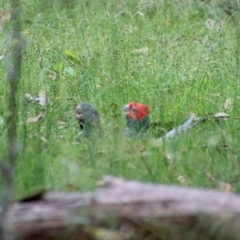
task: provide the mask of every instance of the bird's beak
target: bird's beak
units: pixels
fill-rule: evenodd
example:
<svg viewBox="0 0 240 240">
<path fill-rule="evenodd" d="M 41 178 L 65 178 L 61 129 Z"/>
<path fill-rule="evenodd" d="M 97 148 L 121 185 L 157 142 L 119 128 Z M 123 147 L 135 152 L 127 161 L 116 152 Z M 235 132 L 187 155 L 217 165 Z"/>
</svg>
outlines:
<svg viewBox="0 0 240 240">
<path fill-rule="evenodd" d="M 83 116 L 82 112 L 81 114 L 77 113 L 76 116 L 77 119 L 80 120 L 81 120 Z"/>
<path fill-rule="evenodd" d="M 124 115 L 127 116 L 129 114 L 130 110 L 129 104 L 128 104 L 124 106 L 123 111 Z"/>
</svg>

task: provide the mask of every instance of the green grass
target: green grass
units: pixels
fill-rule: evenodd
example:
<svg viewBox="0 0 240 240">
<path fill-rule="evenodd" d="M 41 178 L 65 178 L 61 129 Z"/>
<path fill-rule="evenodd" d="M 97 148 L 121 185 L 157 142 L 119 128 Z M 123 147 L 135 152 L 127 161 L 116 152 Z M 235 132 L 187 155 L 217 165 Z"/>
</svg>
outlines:
<svg viewBox="0 0 240 240">
<path fill-rule="evenodd" d="M 218 185 L 206 178 L 206 172 L 210 172 L 219 181 L 230 182 L 239 172 L 239 138 L 240 122 L 234 118 L 240 116 L 239 45 L 240 30 L 237 21 L 227 15 L 220 6 L 219 1 L 213 1 L 206 3 L 199 1 L 156 1 L 152 0 L 112 1 L 108 0 L 90 1 L 73 1 L 73 7 L 69 7 L 62 1 L 23 0 L 22 5 L 23 31 L 27 42 L 22 65 L 22 74 L 18 97 L 19 111 L 19 121 L 18 128 L 21 152 L 16 169 L 16 196 L 19 197 L 41 189 L 86 190 L 96 188 L 97 181 L 105 175 L 111 174 L 125 178 L 169 184 L 179 184 L 179 176 L 185 179 L 185 185 L 204 188 L 214 188 Z M 131 100 L 149 104 L 151 108 L 151 119 L 154 123 L 147 140 L 127 139 L 122 134 L 126 124 L 121 111 L 123 106 Z M 91 142 L 86 141 L 76 144 L 76 137 L 79 131 L 75 116 L 75 107 L 82 100 L 88 101 L 97 107 L 100 111 L 105 132 L 104 136 Z M 200 116 L 211 115 L 224 111 L 224 103 L 228 97 L 234 101 L 229 121 L 217 123 L 213 119 L 203 123 L 189 132 L 162 146 L 154 146 L 153 139 L 164 135 L 163 129 L 168 130 L 183 123 L 192 111 Z M 44 122 L 27 124 L 26 119 L 37 115 L 41 110 L 37 104 L 27 104 L 24 100 L 26 92 L 36 96 L 40 90 L 46 90 L 50 101 Z M 4 120 L 7 114 L 7 106 L 8 84 L 5 80 L 5 69 L 1 66 L 0 73 L 2 82 L 1 93 L 1 113 Z M 3 123 L 0 138 L 2 156 L 6 153 L 6 129 Z M 215 25 L 213 29 L 206 28 L 205 23 L 207 19 L 214 19 Z M 9 25 L 2 30 L 1 41 L 9 35 Z M 234 191 L 240 192 L 240 183 L 233 182 Z M 50 71 L 56 69 L 56 80 L 49 77 Z"/>
</svg>

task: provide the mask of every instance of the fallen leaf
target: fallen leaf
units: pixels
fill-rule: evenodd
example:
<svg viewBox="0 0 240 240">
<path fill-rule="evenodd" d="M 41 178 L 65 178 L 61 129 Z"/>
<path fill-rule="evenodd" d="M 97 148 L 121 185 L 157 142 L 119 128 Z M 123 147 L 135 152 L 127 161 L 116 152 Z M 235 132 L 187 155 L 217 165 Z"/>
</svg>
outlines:
<svg viewBox="0 0 240 240">
<path fill-rule="evenodd" d="M 233 103 L 231 98 L 227 98 L 224 105 L 224 109 L 228 111 L 232 111 L 233 107 Z"/>
<path fill-rule="evenodd" d="M 226 120 L 230 117 L 229 116 L 227 113 L 223 112 L 220 112 L 216 114 L 215 113 L 214 118 L 217 120 Z"/>
<path fill-rule="evenodd" d="M 26 100 L 36 102 L 40 103 L 39 104 L 42 108 L 46 108 L 47 104 L 48 104 L 48 100 L 46 96 L 46 92 L 44 91 L 40 91 L 38 97 L 35 97 L 28 93 L 25 94 L 25 96 Z"/>
<path fill-rule="evenodd" d="M 34 101 L 34 97 L 31 96 L 31 94 L 27 93 L 25 95 L 26 100 L 33 101 Z"/>
<path fill-rule="evenodd" d="M 45 137 L 41 136 L 40 135 L 40 139 L 44 142 L 47 142 L 47 139 Z"/>
<path fill-rule="evenodd" d="M 72 76 L 76 75 L 75 74 L 75 72 L 73 68 L 69 66 L 65 68 L 64 71 L 65 72 Z"/>
<path fill-rule="evenodd" d="M 55 71 L 51 70 L 50 69 L 48 77 L 53 80 L 56 80 L 57 78 L 57 73 Z"/>
<path fill-rule="evenodd" d="M 34 117 L 31 117 L 27 119 L 27 123 L 36 123 L 43 120 L 45 116 L 45 114 L 41 112 L 38 116 Z"/>
<path fill-rule="evenodd" d="M 214 177 L 208 172 L 206 172 L 206 177 L 207 175 L 208 179 L 214 182 L 216 181 Z"/>
<path fill-rule="evenodd" d="M 177 179 L 179 182 L 179 183 L 183 185 L 187 185 L 187 182 L 184 176 L 180 175 L 179 176 L 178 174 Z"/>
<path fill-rule="evenodd" d="M 37 99 L 36 97 L 36 101 L 40 102 L 39 103 L 42 107 L 46 107 L 48 103 L 48 100 L 46 96 L 46 91 L 40 91 L 38 97 Z"/>
</svg>

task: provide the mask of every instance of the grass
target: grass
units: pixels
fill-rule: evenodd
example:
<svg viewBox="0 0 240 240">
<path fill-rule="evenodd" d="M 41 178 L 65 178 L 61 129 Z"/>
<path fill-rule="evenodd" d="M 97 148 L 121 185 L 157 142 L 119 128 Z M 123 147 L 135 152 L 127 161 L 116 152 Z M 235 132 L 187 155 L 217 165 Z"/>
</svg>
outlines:
<svg viewBox="0 0 240 240">
<path fill-rule="evenodd" d="M 94 1 L 72 1 L 73 6 L 66 6 L 67 1 L 40 1 L 22 0 L 23 33 L 27 43 L 24 55 L 19 93 L 19 122 L 18 127 L 21 152 L 16 169 L 16 198 L 43 189 L 57 189 L 66 191 L 79 190 L 90 190 L 96 188 L 97 181 L 105 175 L 111 174 L 126 178 L 168 184 L 181 184 L 189 186 L 205 188 L 217 188 L 217 182 L 210 181 L 206 176 L 206 172 L 210 172 L 218 181 L 231 182 L 239 172 L 239 136 L 240 122 L 234 118 L 240 115 L 239 91 L 240 87 L 239 76 L 239 58 L 240 30 L 236 20 L 238 13 L 231 17 L 226 14 L 217 0 L 207 3 L 195 1 L 156 1 L 152 0 L 112 1 L 108 0 Z M 143 140 L 127 139 L 122 134 L 126 124 L 121 112 L 124 105 L 131 100 L 149 104 L 151 108 L 151 119 L 153 124 L 148 138 Z M 75 116 L 75 107 L 82 100 L 88 101 L 97 107 L 100 111 L 105 132 L 104 136 L 91 142 L 84 140 L 76 145 L 76 137 L 79 131 Z M 152 140 L 164 135 L 163 129 L 168 130 L 183 123 L 189 116 L 191 110 L 199 116 L 212 115 L 218 112 L 227 111 L 230 116 L 230 120 L 219 122 L 209 120 L 176 139 L 162 146 L 155 146 Z M 24 101 L 26 92 L 36 96 L 42 89 L 46 91 L 50 101 L 44 121 L 36 123 L 25 123 L 28 118 L 38 115 L 41 110 L 38 104 L 28 104 Z M 4 63 L 0 70 L 2 80 L 1 95 L 1 110 L 3 121 L 7 114 L 7 94 L 8 84 L 5 80 Z M 0 149 L 3 156 L 6 152 L 6 130 L 3 122 L 0 138 Z M 233 111 L 224 110 L 224 103 L 228 97 L 233 101 Z M 9 24 L 2 30 L 1 41 L 9 35 Z M 212 29 L 207 28 L 205 23 L 208 19 L 212 19 L 216 22 Z M 236 192 L 240 192 L 240 184 L 236 181 L 232 184 Z M 9 7 L 2 5 L 3 10 Z"/>
</svg>

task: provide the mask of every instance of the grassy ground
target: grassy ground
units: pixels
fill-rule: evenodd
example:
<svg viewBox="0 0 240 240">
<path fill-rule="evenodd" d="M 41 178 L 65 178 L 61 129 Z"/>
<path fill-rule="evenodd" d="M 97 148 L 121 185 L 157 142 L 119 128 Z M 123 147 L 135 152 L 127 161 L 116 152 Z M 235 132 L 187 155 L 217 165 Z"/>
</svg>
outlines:
<svg viewBox="0 0 240 240">
<path fill-rule="evenodd" d="M 21 145 L 21 155 L 18 161 L 16 171 L 16 196 L 22 196 L 42 188 L 66 190 L 88 190 L 96 187 L 96 183 L 104 175 L 111 174 L 131 179 L 171 184 L 177 184 L 205 188 L 219 187 L 216 181 L 229 182 L 236 192 L 240 191 L 240 184 L 235 179 L 240 170 L 239 157 L 239 139 L 240 121 L 235 118 L 240 116 L 239 71 L 240 27 L 237 20 L 238 14 L 231 17 L 225 13 L 220 1 L 203 2 L 199 1 L 182 1 L 178 0 L 166 1 L 142 0 L 123 1 L 98 0 L 72 1 L 22 0 L 23 31 L 27 43 L 22 68 L 22 76 L 19 92 L 19 137 Z M 149 104 L 151 108 L 152 127 L 148 138 L 144 140 L 126 139 L 122 133 L 125 127 L 125 120 L 122 114 L 122 108 L 128 101 L 136 101 Z M 75 116 L 75 107 L 82 100 L 90 102 L 98 108 L 101 113 L 105 133 L 103 137 L 92 142 L 84 141 L 76 144 L 76 137 L 79 131 Z M 223 111 L 229 113 L 230 117 L 228 121 L 215 122 L 212 118 L 186 134 L 162 146 L 155 146 L 153 139 L 164 135 L 164 131 L 181 124 L 187 119 L 191 110 L 199 116 L 210 116 Z M 44 121 L 36 123 L 26 123 L 26 120 L 39 114 L 41 110 L 38 104 L 27 103 L 24 99 L 26 92 L 36 96 L 42 90 L 46 91 L 50 100 Z M 7 85 L 3 63 L 0 72 L 2 81 L 1 94 L 1 112 L 3 121 L 7 114 Z M 1 124 L 0 149 L 3 155 L 6 151 L 6 136 L 5 123 Z M 228 110 L 224 109 L 224 103 L 229 97 L 233 101 L 233 108 Z M 1 41 L 7 38 L 9 31 L 7 24 L 0 35 Z M 208 171 L 218 180 L 212 181 L 205 175 Z M 215 24 L 211 26 L 209 19 L 214 20 Z M 9 5 L 3 5 L 2 10 L 7 9 Z M 1 50 L 6 49 L 4 44 Z"/>
</svg>

